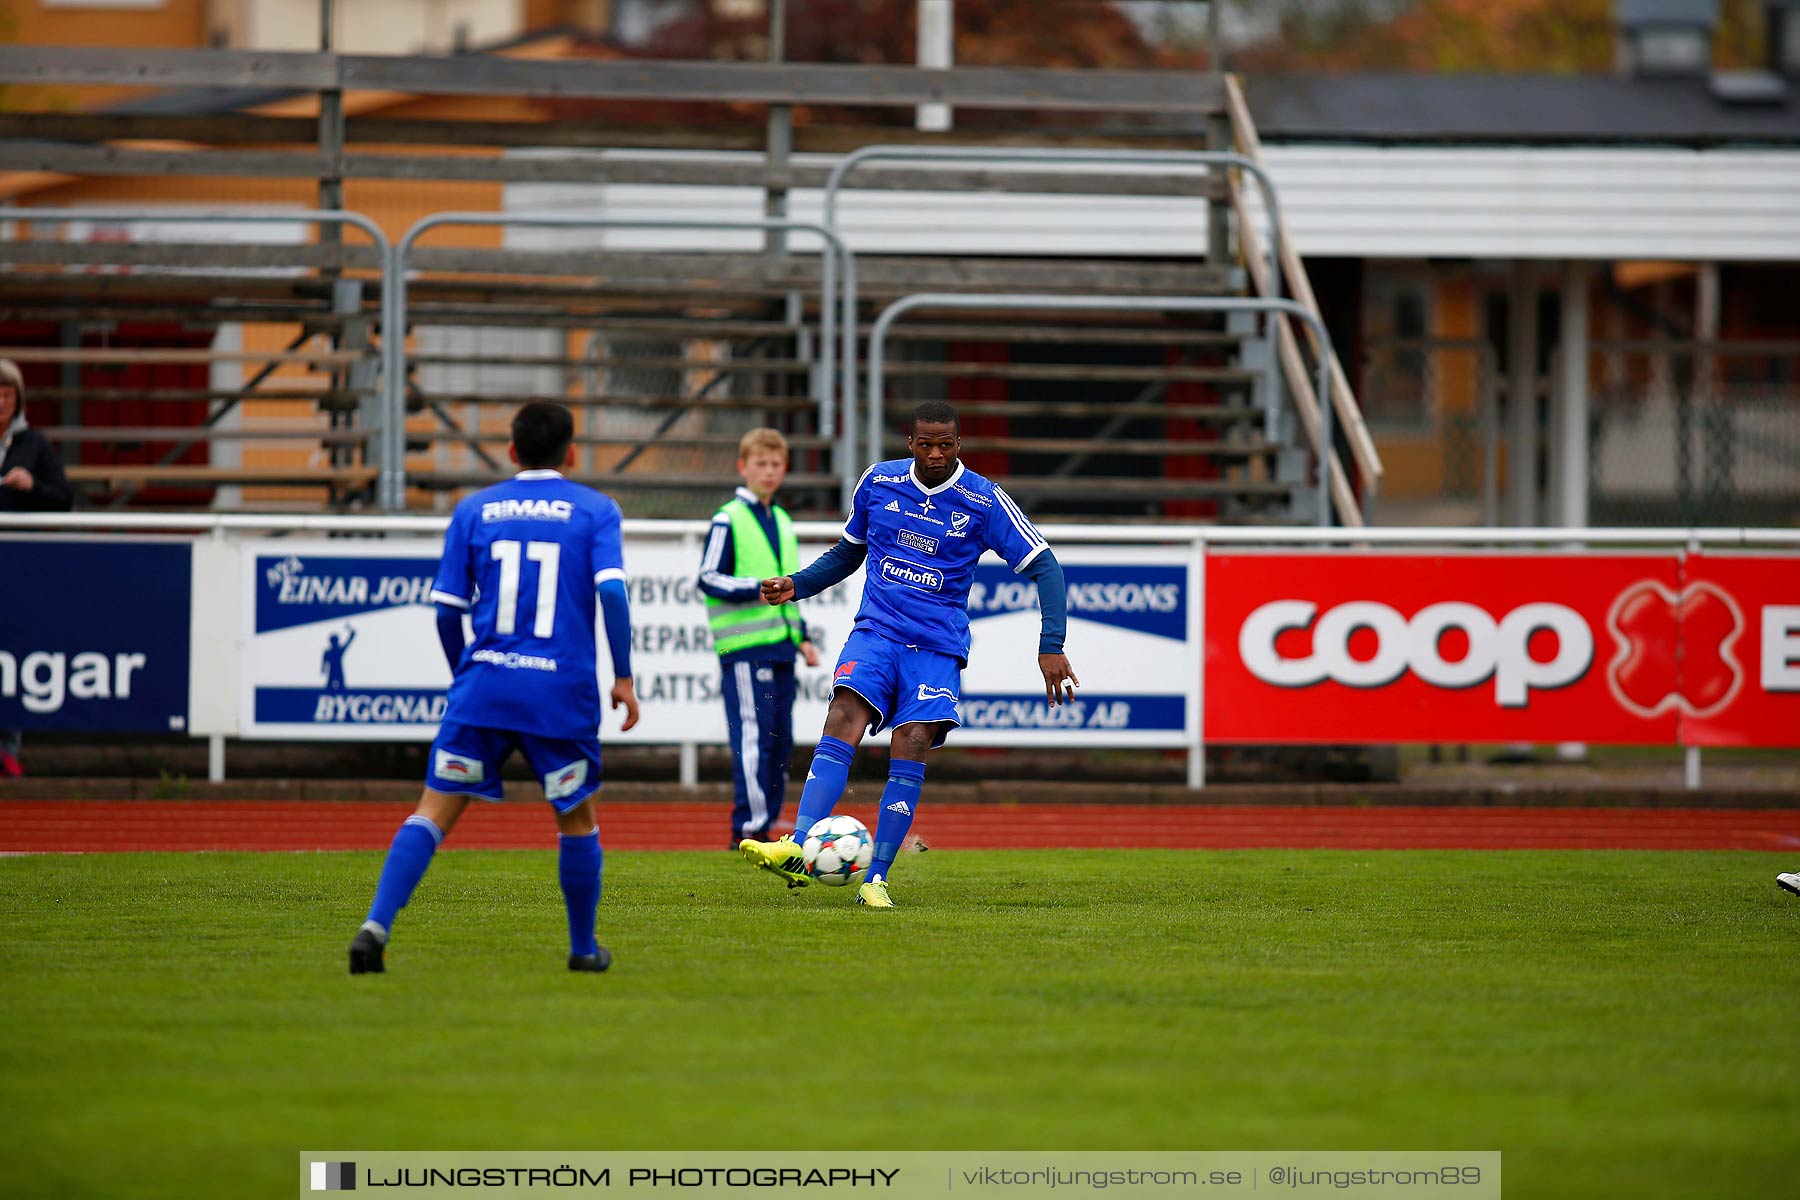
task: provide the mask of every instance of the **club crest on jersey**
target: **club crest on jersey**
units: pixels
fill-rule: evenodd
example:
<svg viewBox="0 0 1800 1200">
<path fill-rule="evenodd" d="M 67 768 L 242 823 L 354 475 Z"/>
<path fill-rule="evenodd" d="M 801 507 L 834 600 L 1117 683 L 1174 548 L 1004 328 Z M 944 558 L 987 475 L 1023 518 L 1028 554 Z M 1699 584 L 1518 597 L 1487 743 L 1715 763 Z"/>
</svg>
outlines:
<svg viewBox="0 0 1800 1200">
<path fill-rule="evenodd" d="M 933 555 L 938 553 L 939 544 L 938 539 L 917 533 L 903 528 L 898 534 L 898 540 L 901 545 Z"/>
<path fill-rule="evenodd" d="M 939 569 L 894 558 L 885 558 L 881 566 L 882 576 L 885 580 L 924 591 L 936 592 L 942 590 L 944 579 L 943 574 Z"/>
<path fill-rule="evenodd" d="M 967 537 L 967 529 L 970 519 L 970 514 L 962 512 L 951 513 L 951 530 L 949 537 Z"/>
<path fill-rule="evenodd" d="M 453 754 L 439 749 L 435 754 L 434 774 L 441 779 L 472 783 L 482 782 L 484 778 L 484 765 L 479 759 Z"/>
<path fill-rule="evenodd" d="M 554 801 L 571 795 L 580 788 L 587 778 L 588 764 L 585 760 L 579 760 L 552 771 L 544 776 L 543 784 L 547 800 Z"/>
</svg>

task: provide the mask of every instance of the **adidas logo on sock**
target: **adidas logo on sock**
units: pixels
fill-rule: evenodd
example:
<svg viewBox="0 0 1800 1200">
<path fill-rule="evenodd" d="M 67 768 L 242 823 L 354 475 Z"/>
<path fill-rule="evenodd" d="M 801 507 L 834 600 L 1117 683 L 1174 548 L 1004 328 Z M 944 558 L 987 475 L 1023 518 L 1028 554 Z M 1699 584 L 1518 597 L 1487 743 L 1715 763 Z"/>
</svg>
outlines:
<svg viewBox="0 0 1800 1200">
<path fill-rule="evenodd" d="M 902 799 L 897 801 L 892 804 L 887 806 L 887 810 L 903 815 L 908 816 L 912 815 L 911 810 L 906 801 Z"/>
<path fill-rule="evenodd" d="M 891 500 L 886 507 L 886 511 L 890 511 L 897 512 L 901 511 L 901 506 L 899 505 L 897 500 Z"/>
<path fill-rule="evenodd" d="M 806 779 L 807 781 L 811 781 L 817 778 L 816 774 L 810 767 Z"/>
</svg>

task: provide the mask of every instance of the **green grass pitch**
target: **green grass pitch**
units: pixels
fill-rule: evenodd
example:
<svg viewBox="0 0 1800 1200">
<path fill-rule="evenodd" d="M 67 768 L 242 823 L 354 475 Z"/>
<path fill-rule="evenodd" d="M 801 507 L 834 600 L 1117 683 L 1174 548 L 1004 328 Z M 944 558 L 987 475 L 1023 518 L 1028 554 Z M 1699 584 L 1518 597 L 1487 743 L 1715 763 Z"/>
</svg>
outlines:
<svg viewBox="0 0 1800 1200">
<path fill-rule="evenodd" d="M 792 893 L 725 853 L 609 855 L 601 932 L 617 959 L 607 976 L 569 975 L 552 852 L 442 854 L 398 929 L 385 976 L 349 978 L 343 953 L 373 886 L 380 855 L 156 855 L 0 858 L 0 1191 L 13 1197 L 289 1195 L 299 1149 L 1500 1149 L 1509 1197 L 1790 1195 L 1800 1172 L 1800 904 L 1772 884 L 1785 860 L 1767 854 L 1482 852 L 932 852 L 900 863 L 892 913 L 856 909 L 848 889 Z"/>
</svg>

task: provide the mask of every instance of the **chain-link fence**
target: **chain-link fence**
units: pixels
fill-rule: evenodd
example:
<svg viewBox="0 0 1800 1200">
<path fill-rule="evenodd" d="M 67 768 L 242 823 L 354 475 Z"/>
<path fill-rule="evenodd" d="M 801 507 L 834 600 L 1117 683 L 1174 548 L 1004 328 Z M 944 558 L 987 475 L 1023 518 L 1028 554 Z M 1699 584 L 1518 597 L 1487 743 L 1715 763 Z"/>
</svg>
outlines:
<svg viewBox="0 0 1800 1200">
<path fill-rule="evenodd" d="M 1709 343 L 1666 340 L 1598 342 L 1593 347 L 1593 394 L 1589 438 L 1591 519 L 1597 524 L 1790 524 L 1800 521 L 1800 342 Z"/>
</svg>

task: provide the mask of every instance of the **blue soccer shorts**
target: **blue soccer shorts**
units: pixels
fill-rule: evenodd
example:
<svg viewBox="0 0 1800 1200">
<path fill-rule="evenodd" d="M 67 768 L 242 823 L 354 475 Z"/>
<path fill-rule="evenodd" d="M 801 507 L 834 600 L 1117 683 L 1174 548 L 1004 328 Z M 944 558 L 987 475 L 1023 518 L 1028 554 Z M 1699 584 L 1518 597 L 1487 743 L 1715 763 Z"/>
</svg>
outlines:
<svg viewBox="0 0 1800 1200">
<path fill-rule="evenodd" d="M 597 791 L 601 783 L 600 746 L 597 733 L 583 738 L 560 738 L 446 721 L 442 723 L 430 751 L 425 785 L 442 793 L 471 795 L 490 801 L 502 800 L 501 768 L 515 750 L 523 755 L 532 772 L 544 787 L 545 797 L 558 813 L 567 812 Z"/>
<path fill-rule="evenodd" d="M 959 709 L 961 663 L 957 657 L 927 649 L 899 644 L 868 630 L 856 630 L 848 637 L 834 672 L 834 688 L 846 688 L 866 700 L 878 715 L 869 732 L 916 722 L 946 722 L 950 726 L 961 725 Z M 942 746 L 948 730 L 938 734 L 932 746 Z"/>
</svg>

